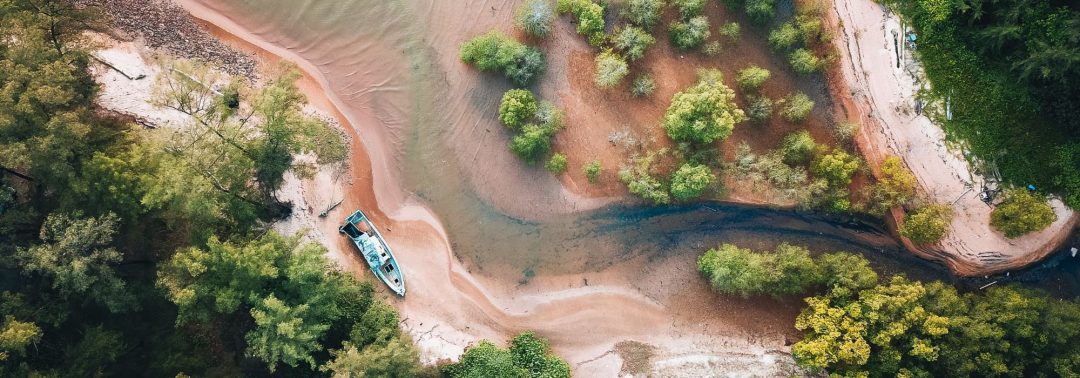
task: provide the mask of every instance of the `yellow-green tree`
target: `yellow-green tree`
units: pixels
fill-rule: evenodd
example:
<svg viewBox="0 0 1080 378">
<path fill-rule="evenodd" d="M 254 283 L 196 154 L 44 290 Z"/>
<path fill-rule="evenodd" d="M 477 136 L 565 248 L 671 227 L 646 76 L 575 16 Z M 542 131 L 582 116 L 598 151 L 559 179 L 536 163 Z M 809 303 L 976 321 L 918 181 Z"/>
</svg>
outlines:
<svg viewBox="0 0 1080 378">
<path fill-rule="evenodd" d="M 663 118 L 663 124 L 669 137 L 678 142 L 687 142 L 699 144 L 708 144 L 718 140 L 723 140 L 730 136 L 736 124 L 746 119 L 745 113 L 734 104 L 735 93 L 722 82 L 722 74 L 716 70 L 703 70 L 699 75 L 699 80 L 694 86 L 675 94 Z"/>
<path fill-rule="evenodd" d="M 1020 188 L 1014 188 L 1006 191 L 1002 203 L 996 206 L 991 214 L 991 225 L 1002 232 L 1006 237 L 1013 238 L 1032 232 L 1042 230 L 1057 220 L 1057 215 L 1048 203 L 1045 198 Z"/>
</svg>

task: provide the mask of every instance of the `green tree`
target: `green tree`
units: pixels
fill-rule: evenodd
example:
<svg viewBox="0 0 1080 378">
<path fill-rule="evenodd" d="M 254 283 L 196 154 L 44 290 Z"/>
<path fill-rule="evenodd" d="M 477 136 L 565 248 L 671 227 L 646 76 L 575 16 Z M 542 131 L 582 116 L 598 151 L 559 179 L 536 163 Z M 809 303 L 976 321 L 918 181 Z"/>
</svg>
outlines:
<svg viewBox="0 0 1080 378">
<path fill-rule="evenodd" d="M 948 230 L 948 226 L 953 214 L 953 210 L 948 206 L 941 204 L 935 204 L 922 207 L 907 215 L 903 224 L 899 227 L 898 232 L 903 236 L 918 244 L 931 244 L 939 242 L 946 234 Z"/>
<path fill-rule="evenodd" d="M 766 69 L 754 65 L 752 65 L 739 71 L 736 80 L 738 87 L 745 92 L 756 93 L 770 76 L 770 72 Z"/>
<path fill-rule="evenodd" d="M 826 279 L 817 263 L 812 259 L 807 249 L 789 244 L 780 244 L 774 252 L 756 252 L 730 244 L 724 244 L 717 248 L 709 250 L 698 259 L 698 269 L 710 282 L 715 290 L 724 294 L 735 294 L 745 297 L 755 295 L 768 294 L 776 297 L 805 293 L 809 288 L 827 283 Z"/>
<path fill-rule="evenodd" d="M 828 180 L 830 186 L 835 188 L 844 187 L 850 184 L 851 178 L 860 166 L 859 159 L 843 150 L 835 147 L 831 152 L 825 153 L 821 153 L 814 161 L 812 165 L 813 173 L 819 177 Z"/>
<path fill-rule="evenodd" d="M 555 13 L 549 0 L 526 0 L 518 9 L 515 16 L 515 26 L 527 33 L 533 36 L 542 38 L 547 36 L 551 31 L 555 16 Z"/>
<path fill-rule="evenodd" d="M 736 124 L 745 120 L 745 113 L 734 104 L 735 93 L 723 83 L 721 72 L 713 70 L 701 71 L 697 84 L 686 90 L 675 94 L 663 118 L 663 123 L 668 136 L 675 141 L 706 144 L 725 139 L 730 136 Z"/>
<path fill-rule="evenodd" d="M 545 165 L 546 169 L 555 174 L 560 174 L 566 171 L 567 167 L 567 158 L 565 154 L 559 153 L 555 153 L 548 161 Z"/>
<path fill-rule="evenodd" d="M 68 214 L 54 213 L 47 217 L 40 234 L 42 244 L 17 251 L 16 257 L 25 274 L 38 274 L 50 281 L 53 288 L 66 298 L 88 298 L 105 306 L 112 312 L 117 313 L 136 308 L 135 299 L 126 288 L 126 284 L 114 267 L 123 260 L 122 254 L 114 248 L 108 247 L 113 241 L 120 220 L 112 213 L 99 217 L 84 217 L 79 213 Z"/>
<path fill-rule="evenodd" d="M 804 48 L 799 48 L 792 52 L 789 57 L 789 62 L 796 73 L 807 74 L 817 72 L 821 70 L 823 66 L 823 62 L 812 52 Z"/>
<path fill-rule="evenodd" d="M 784 99 L 784 107 L 781 112 L 784 118 L 790 122 L 796 123 L 800 123 L 806 120 L 811 112 L 815 104 L 808 96 L 801 92 L 797 92 L 790 95 Z"/>
<path fill-rule="evenodd" d="M 330 326 L 312 321 L 308 305 L 289 306 L 272 294 L 259 302 L 256 307 L 250 310 L 256 326 L 244 336 L 248 345 L 247 354 L 260 359 L 266 363 L 270 372 L 274 372 L 279 362 L 296 368 L 302 361 L 314 368 L 316 363 L 312 353 L 323 349 L 318 341 Z"/>
<path fill-rule="evenodd" d="M 821 276 L 826 286 L 829 290 L 828 295 L 834 298 L 849 298 L 858 291 L 871 288 L 878 284 L 879 276 L 870 266 L 867 259 L 859 255 L 846 252 L 824 253 L 817 257 L 816 261 L 821 270 Z"/>
<path fill-rule="evenodd" d="M 767 97 L 762 95 L 763 96 L 756 96 L 752 98 L 746 112 L 750 120 L 759 123 L 765 123 L 771 118 L 773 110 L 773 101 Z"/>
<path fill-rule="evenodd" d="M 914 176 L 904 165 L 902 160 L 893 154 L 885 158 L 881 166 L 881 174 L 877 183 L 873 186 L 872 197 L 875 211 L 879 213 L 883 213 L 894 207 L 904 205 L 914 198 L 915 192 L 916 180 Z"/>
<path fill-rule="evenodd" d="M 780 151 L 784 163 L 791 165 L 804 164 L 810 161 L 814 153 L 818 146 L 807 130 L 801 130 L 787 135 L 782 141 Z"/>
<path fill-rule="evenodd" d="M 538 104 L 536 99 L 532 92 L 526 89 L 511 89 L 504 94 L 499 106 L 499 117 L 501 122 L 507 127 L 514 130 L 519 129 L 523 124 L 534 116 L 538 109 Z"/>
<path fill-rule="evenodd" d="M 25 351 L 28 346 L 34 345 L 41 339 L 42 331 L 35 323 L 19 321 L 14 316 L 6 315 L 0 326 L 0 363 L 3 363 L 13 356 L 21 356 Z M 0 373 L 4 370 L 0 369 Z"/>
<path fill-rule="evenodd" d="M 1057 216 L 1053 209 L 1047 202 L 1045 198 L 1019 188 L 1005 190 L 1003 202 L 995 207 L 991 214 L 991 225 L 1002 232 L 1007 238 L 1014 238 L 1032 232 L 1042 230 L 1057 220 Z"/>
<path fill-rule="evenodd" d="M 711 185 L 716 181 L 716 177 L 708 167 L 704 165 L 698 165 L 686 163 L 673 173 L 671 180 L 671 193 L 673 198 L 678 201 L 685 201 L 694 199 L 701 196 L 706 190 Z"/>
<path fill-rule="evenodd" d="M 69 344 L 64 347 L 62 359 L 64 363 L 60 368 L 62 376 L 76 376 L 84 377 L 111 376 L 110 367 L 115 364 L 118 358 L 127 352 L 128 347 L 125 343 L 121 333 L 107 328 L 101 325 L 88 326 L 81 330 L 81 338 L 76 342 Z"/>
<path fill-rule="evenodd" d="M 700 15 L 703 13 L 706 2 L 705 0 L 672 0 L 671 2 L 674 8 L 678 11 L 681 18 L 684 19 L 689 19 Z"/>
<path fill-rule="evenodd" d="M 656 42 L 655 38 L 647 32 L 639 27 L 629 26 L 623 28 L 613 36 L 613 42 L 616 48 L 622 51 L 626 58 L 631 61 L 637 60 L 644 56 L 645 51 Z"/>
<path fill-rule="evenodd" d="M 475 37 L 463 43 L 459 50 L 459 56 L 462 61 L 473 66 L 482 71 L 500 71 L 514 84 L 521 87 L 528 86 L 541 76 L 546 68 L 546 62 L 544 56 L 539 50 L 516 41 L 497 31 L 492 31 L 483 35 Z"/>
<path fill-rule="evenodd" d="M 700 45 L 711 36 L 711 33 L 707 16 L 702 15 L 691 18 L 684 22 L 675 22 L 670 25 L 669 36 L 673 44 L 679 48 L 686 50 L 694 48 Z"/>
<path fill-rule="evenodd" d="M 625 13 L 630 22 L 637 26 L 647 30 L 655 26 L 660 19 L 665 4 L 665 0 L 628 0 Z"/>
<path fill-rule="evenodd" d="M 604 33 L 605 23 L 603 15 L 604 11 L 604 7 L 589 0 L 558 0 L 557 9 L 559 13 L 572 13 L 578 20 L 577 33 L 586 37 L 591 45 L 598 46 L 604 42 Z"/>
<path fill-rule="evenodd" d="M 334 378 L 375 377 L 407 378 L 417 376 L 419 354 L 409 338 L 398 337 L 390 340 L 384 344 L 376 344 L 360 348 L 348 341 L 344 342 L 341 349 L 330 351 L 332 359 L 320 368 L 320 371 L 327 372 Z"/>
<path fill-rule="evenodd" d="M 625 76 L 629 73 L 629 69 L 625 59 L 609 50 L 598 54 L 595 60 L 596 70 L 594 80 L 597 86 L 601 88 L 609 88 L 619 84 Z"/>
<path fill-rule="evenodd" d="M 727 39 L 729 43 L 735 43 L 739 40 L 741 33 L 741 28 L 739 24 L 735 22 L 728 22 L 721 26 L 719 30 L 719 34 Z"/>
<path fill-rule="evenodd" d="M 771 20 L 775 17 L 775 0 L 745 0 L 745 10 L 747 14 L 755 23 L 764 24 Z"/>
<path fill-rule="evenodd" d="M 530 332 L 525 332 L 514 337 L 508 350 L 499 348 L 485 339 L 478 344 L 467 348 L 458 363 L 445 366 L 442 370 L 443 374 L 451 378 L 474 377 L 505 377 L 510 378 L 549 377 L 553 378 L 570 377 L 570 368 L 567 363 L 551 353 L 547 341 Z"/>
<path fill-rule="evenodd" d="M 585 164 L 582 169 L 584 174 L 590 183 L 596 183 L 598 180 L 602 171 L 601 164 L 599 160 L 594 160 Z"/>
<path fill-rule="evenodd" d="M 655 82 L 651 75 L 643 74 L 637 76 L 632 83 L 631 90 L 632 95 L 636 97 L 646 97 L 652 95 L 656 88 Z"/>
<path fill-rule="evenodd" d="M 799 40 L 799 32 L 793 23 L 787 22 L 772 30 L 768 36 L 768 40 L 770 47 L 776 50 L 785 50 L 795 46 Z"/>
<path fill-rule="evenodd" d="M 527 124 L 522 128 L 522 132 L 511 139 L 510 146 L 511 151 L 530 164 L 537 162 L 551 149 L 551 138 L 554 133 L 550 128 L 535 124 Z"/>
<path fill-rule="evenodd" d="M 653 164 L 657 156 L 667 151 L 661 150 L 659 151 L 652 151 L 643 156 L 638 156 L 631 159 L 631 164 L 620 170 L 618 175 L 620 179 L 627 187 L 630 193 L 634 194 L 656 205 L 663 205 L 671 203 L 671 197 L 668 191 L 665 183 L 657 179 L 653 171 Z"/>
</svg>

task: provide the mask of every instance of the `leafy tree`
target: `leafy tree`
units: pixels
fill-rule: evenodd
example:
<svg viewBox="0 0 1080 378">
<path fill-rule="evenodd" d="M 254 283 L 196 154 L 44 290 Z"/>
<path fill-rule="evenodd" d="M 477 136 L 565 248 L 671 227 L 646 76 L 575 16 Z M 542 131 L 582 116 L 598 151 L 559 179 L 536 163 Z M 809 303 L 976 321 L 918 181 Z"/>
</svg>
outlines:
<svg viewBox="0 0 1080 378">
<path fill-rule="evenodd" d="M 714 57 L 718 56 L 722 51 L 722 46 L 719 41 L 710 41 L 705 43 L 702 49 L 702 53 L 710 57 Z"/>
<path fill-rule="evenodd" d="M 716 181 L 716 177 L 708 167 L 704 165 L 697 165 L 689 163 L 685 163 L 672 175 L 671 184 L 671 189 L 672 197 L 678 201 L 685 201 L 697 198 L 704 194 L 705 190 Z"/>
<path fill-rule="evenodd" d="M 501 70 L 506 77 L 514 84 L 521 87 L 528 86 L 541 76 L 546 68 L 546 62 L 544 56 L 539 50 L 516 41 L 497 31 L 492 31 L 467 41 L 460 47 L 459 56 L 462 61 L 473 66 L 482 71 L 492 71 Z"/>
<path fill-rule="evenodd" d="M 801 130 L 796 132 L 789 134 L 782 140 L 780 151 L 782 155 L 784 163 L 792 165 L 799 164 L 803 164 L 809 162 L 818 146 L 807 130 Z"/>
<path fill-rule="evenodd" d="M 565 116 L 564 112 L 552 103 L 547 101 L 541 101 L 538 106 L 535 115 L 535 119 L 540 125 L 554 133 L 560 130 L 564 127 L 563 123 Z"/>
<path fill-rule="evenodd" d="M 745 10 L 748 16 L 755 22 L 759 24 L 764 24 L 766 23 L 775 17 L 775 0 L 745 0 Z"/>
<path fill-rule="evenodd" d="M 871 288 L 878 284 L 879 275 L 871 268 L 867 259 L 859 255 L 846 252 L 834 252 L 820 255 L 816 258 L 816 262 L 821 269 L 821 276 L 829 290 L 828 295 L 835 298 L 849 298 L 858 291 Z"/>
<path fill-rule="evenodd" d="M 602 5 L 595 3 L 590 0 L 558 0 L 557 9 L 559 13 L 572 13 L 578 20 L 577 33 L 587 38 L 589 43 L 594 46 L 598 46 L 604 42 L 604 34 L 605 22 L 603 17 L 604 9 Z"/>
<path fill-rule="evenodd" d="M 766 69 L 754 65 L 752 65 L 739 71 L 737 77 L 736 81 L 740 89 L 746 92 L 756 93 L 770 76 L 770 72 Z"/>
<path fill-rule="evenodd" d="M 556 153 L 551 157 L 545 165 L 546 169 L 555 174 L 560 174 L 566 171 L 567 167 L 567 159 L 565 155 L 561 153 Z"/>
<path fill-rule="evenodd" d="M 827 37 L 823 30 L 822 19 L 820 12 L 817 8 L 810 9 L 800 8 L 794 20 L 800 38 L 804 45 L 812 45 L 819 42 L 827 42 Z"/>
<path fill-rule="evenodd" d="M 570 377 L 570 367 L 566 362 L 551 353 L 548 341 L 530 332 L 524 332 L 513 338 L 509 349 L 514 365 L 525 368 L 531 377 Z"/>
<path fill-rule="evenodd" d="M 499 117 L 501 122 L 507 127 L 514 130 L 519 129 L 524 123 L 535 115 L 538 109 L 537 101 L 532 92 L 526 89 L 511 89 L 504 94 L 499 106 Z"/>
<path fill-rule="evenodd" d="M 889 209 L 906 204 L 914 198 L 916 182 L 914 176 L 904 165 L 902 160 L 894 154 L 886 157 L 882 163 L 880 176 L 877 183 L 873 187 L 872 199 L 874 203 L 875 210 L 880 213 L 883 213 Z"/>
<path fill-rule="evenodd" d="M 1002 203 L 996 206 L 991 214 L 991 225 L 1002 232 L 1006 237 L 1013 238 L 1032 232 L 1042 230 L 1057 220 L 1057 215 L 1043 197 L 1019 188 L 1014 188 L 1005 191 Z"/>
<path fill-rule="evenodd" d="M 685 50 L 694 48 L 700 45 L 711 36 L 708 19 L 707 17 L 702 15 L 691 18 L 684 22 L 676 22 L 671 24 L 669 31 L 670 38 L 673 44 L 679 48 Z"/>
<path fill-rule="evenodd" d="M 823 66 L 822 61 L 810 51 L 804 48 L 799 48 L 792 52 L 789 57 L 789 62 L 796 73 L 807 74 L 817 72 L 821 70 Z"/>
<path fill-rule="evenodd" d="M 601 164 L 599 160 L 594 160 L 582 166 L 583 172 L 586 177 L 590 183 L 595 183 L 597 182 L 602 171 Z"/>
<path fill-rule="evenodd" d="M 706 2 L 705 0 L 672 0 L 672 4 L 676 10 L 678 10 L 679 14 L 682 19 L 690 19 L 699 16 L 703 13 Z"/>
<path fill-rule="evenodd" d="M 43 243 L 26 249 L 18 249 L 16 257 L 25 274 L 39 274 L 52 283 L 52 288 L 58 291 L 61 296 L 68 298 L 84 297 L 95 301 L 107 307 L 111 312 L 118 313 L 132 309 L 136 306 L 133 295 L 127 291 L 125 282 L 114 268 L 123 258 L 121 252 L 107 246 L 112 243 L 119 220 L 114 214 L 107 214 L 101 217 L 84 217 L 79 213 L 67 214 L 55 213 L 49 215 L 42 227 L 40 237 Z"/>
<path fill-rule="evenodd" d="M 626 185 L 630 193 L 634 194 L 656 205 L 665 205 L 671 203 L 671 197 L 665 184 L 656 178 L 652 170 L 652 166 L 655 159 L 658 155 L 667 151 L 652 151 L 645 155 L 633 158 L 630 165 L 620 170 L 619 175 L 620 180 Z"/>
<path fill-rule="evenodd" d="M 656 42 L 655 38 L 647 32 L 639 27 L 628 26 L 623 28 L 613 36 L 613 42 L 616 48 L 623 51 L 623 53 L 628 60 L 633 61 L 639 59 L 644 56 L 645 50 Z"/>
<path fill-rule="evenodd" d="M 695 85 L 684 91 L 675 94 L 663 118 L 663 123 L 668 136 L 675 141 L 706 144 L 729 137 L 736 124 L 745 120 L 745 113 L 734 104 L 735 93 L 723 83 L 721 72 L 713 70 L 699 72 L 699 80 Z"/>
<path fill-rule="evenodd" d="M 386 344 L 378 344 L 370 345 L 361 349 L 349 341 L 345 341 L 340 349 L 330 351 L 332 358 L 326 365 L 320 367 L 320 371 L 329 372 L 331 377 L 338 378 L 367 377 L 399 377 L 403 378 L 416 376 L 419 354 L 409 338 L 404 337 L 390 339 Z"/>
<path fill-rule="evenodd" d="M 801 123 L 807 119 L 815 104 L 808 96 L 801 92 L 797 92 L 790 95 L 784 99 L 785 105 L 781 112 L 784 118 L 790 122 L 797 123 Z"/>
<path fill-rule="evenodd" d="M 852 175 L 859 169 L 860 165 L 858 158 L 839 148 L 834 148 L 830 153 L 821 153 L 813 163 L 813 173 L 819 177 L 826 179 L 831 187 L 845 187 L 850 183 Z"/>
<path fill-rule="evenodd" d="M 85 327 L 82 331 L 79 341 L 65 346 L 63 353 L 63 364 L 60 369 L 63 376 L 79 376 L 83 377 L 96 376 L 110 376 L 109 368 L 116 362 L 118 358 L 126 352 L 128 347 L 123 340 L 123 335 L 119 332 L 107 328 L 101 325 Z"/>
<path fill-rule="evenodd" d="M 785 50 L 795 46 L 799 40 L 799 32 L 793 23 L 787 22 L 772 30 L 768 36 L 769 46 L 776 50 Z"/>
<path fill-rule="evenodd" d="M 486 340 L 482 340 L 479 344 L 467 348 L 458 363 L 445 366 L 442 370 L 444 375 L 452 378 L 469 377 L 505 377 L 510 378 L 519 377 L 523 378 L 534 377 L 570 377 L 570 369 L 568 364 L 550 353 L 550 349 L 546 341 L 530 332 L 526 332 L 517 336 L 512 340 L 509 350 L 500 348 Z"/>
<path fill-rule="evenodd" d="M 765 96 L 754 96 L 751 100 L 746 112 L 750 120 L 759 123 L 765 123 L 771 118 L 773 110 L 773 101 Z"/>
<path fill-rule="evenodd" d="M 0 326 L 0 363 L 7 361 L 12 355 L 21 356 L 28 346 L 34 345 L 41 339 L 42 331 L 35 323 L 19 321 L 14 316 L 6 315 Z M 0 372 L 4 371 L 0 368 Z"/>
<path fill-rule="evenodd" d="M 728 22 L 721 26 L 719 30 L 719 34 L 727 39 L 729 43 L 734 43 L 738 41 L 740 37 L 741 33 L 741 29 L 739 24 L 735 22 Z"/>
<path fill-rule="evenodd" d="M 526 124 L 522 129 L 521 133 L 513 137 L 510 143 L 510 150 L 530 164 L 536 162 L 551 149 L 551 138 L 554 133 L 550 128 L 535 124 Z"/>
<path fill-rule="evenodd" d="M 596 66 L 596 72 L 594 80 L 598 87 L 603 88 L 610 88 L 620 83 L 625 76 L 629 73 L 629 69 L 625 60 L 620 56 L 610 51 L 606 51 L 597 55 L 595 60 Z"/>
<path fill-rule="evenodd" d="M 645 74 L 637 76 L 632 83 L 631 90 L 632 95 L 636 97 L 644 97 L 651 96 L 656 88 L 655 82 L 651 75 Z"/>
<path fill-rule="evenodd" d="M 626 16 L 630 22 L 637 26 L 647 30 L 655 26 L 660 19 L 665 4 L 665 0 L 628 0 L 626 6 Z"/>
<path fill-rule="evenodd" d="M 550 33 L 555 16 L 554 10 L 551 6 L 550 0 L 526 0 L 518 9 L 515 18 L 515 26 L 532 36 L 541 38 L 545 37 Z"/>
<path fill-rule="evenodd" d="M 266 363 L 270 372 L 274 372 L 279 362 L 296 368 L 300 362 L 305 362 L 313 368 L 317 365 L 311 353 L 323 349 L 318 341 L 325 331 L 329 329 L 329 325 L 310 321 L 308 305 L 290 306 L 275 297 L 272 293 L 250 311 L 256 326 L 244 336 L 248 344 L 247 355 L 261 359 Z"/>
<path fill-rule="evenodd" d="M 776 297 L 803 293 L 811 287 L 823 284 L 825 280 L 820 268 L 810 256 L 806 248 L 785 244 L 779 245 L 774 253 L 756 252 L 729 244 L 723 244 L 718 248 L 709 250 L 698 259 L 698 269 L 710 282 L 716 291 L 726 294 L 737 294 L 743 297 L 748 297 L 752 295 L 768 294 Z"/>
</svg>

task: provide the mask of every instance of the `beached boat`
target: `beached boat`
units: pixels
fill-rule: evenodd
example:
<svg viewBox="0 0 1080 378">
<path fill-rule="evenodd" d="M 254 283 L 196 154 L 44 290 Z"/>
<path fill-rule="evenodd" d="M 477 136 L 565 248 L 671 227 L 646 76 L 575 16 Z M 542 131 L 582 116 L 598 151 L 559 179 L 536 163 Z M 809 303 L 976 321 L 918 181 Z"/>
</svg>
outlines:
<svg viewBox="0 0 1080 378">
<path fill-rule="evenodd" d="M 405 296 L 405 284 L 402 272 L 390 248 L 369 218 L 362 211 L 358 210 L 347 218 L 346 222 L 339 228 L 340 232 L 350 237 L 359 250 L 374 274 L 393 291 L 400 296 Z"/>
</svg>

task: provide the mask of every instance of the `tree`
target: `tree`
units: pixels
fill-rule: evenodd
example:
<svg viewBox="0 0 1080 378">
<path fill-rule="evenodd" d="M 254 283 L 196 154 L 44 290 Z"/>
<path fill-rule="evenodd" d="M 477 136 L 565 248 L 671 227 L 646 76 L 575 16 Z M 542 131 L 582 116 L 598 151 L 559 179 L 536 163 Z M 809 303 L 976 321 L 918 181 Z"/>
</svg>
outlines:
<svg viewBox="0 0 1080 378">
<path fill-rule="evenodd" d="M 791 165 L 802 164 L 809 162 L 818 146 L 807 130 L 801 130 L 787 135 L 782 141 L 780 150 L 784 163 Z"/>
<path fill-rule="evenodd" d="M 1002 203 L 996 206 L 991 214 L 991 225 L 1003 233 L 1007 238 L 1014 238 L 1032 232 L 1042 230 L 1057 220 L 1057 215 L 1043 197 L 1019 188 L 1014 188 L 1005 191 Z"/>
<path fill-rule="evenodd" d="M 551 149 L 551 137 L 555 132 L 549 128 L 535 124 L 526 124 L 522 129 L 521 133 L 513 137 L 510 143 L 510 150 L 530 164 L 537 162 L 544 155 Z"/>
<path fill-rule="evenodd" d="M 770 76 L 770 72 L 766 69 L 754 65 L 752 65 L 739 71 L 737 77 L 736 81 L 740 89 L 745 92 L 756 93 Z"/>
<path fill-rule="evenodd" d="M 795 46 L 799 40 L 799 32 L 793 23 L 787 22 L 769 32 L 768 39 L 770 47 L 776 50 L 785 50 Z"/>
<path fill-rule="evenodd" d="M 41 339 L 42 333 L 41 328 L 32 322 L 25 322 L 17 320 L 14 316 L 6 315 L 0 326 L 0 363 L 4 362 L 14 355 L 21 356 L 27 347 L 35 344 Z M 0 372 L 4 371 L 0 368 Z"/>
<path fill-rule="evenodd" d="M 716 177 L 706 165 L 697 165 L 690 163 L 685 163 L 672 175 L 671 184 L 671 189 L 672 197 L 678 201 L 685 201 L 697 198 L 704 194 L 705 190 L 716 181 Z"/>
<path fill-rule="evenodd" d="M 670 38 L 673 44 L 679 48 L 686 50 L 694 48 L 700 45 L 711 36 L 708 19 L 707 17 L 702 15 L 691 18 L 684 22 L 676 22 L 671 24 L 669 31 Z"/>
<path fill-rule="evenodd" d="M 858 291 L 871 288 L 878 284 L 879 276 L 870 266 L 867 259 L 859 255 L 846 252 L 834 252 L 832 253 L 824 253 L 816 258 L 816 262 L 821 270 L 821 276 L 826 286 L 829 290 L 828 295 L 834 298 L 849 298 Z"/>
<path fill-rule="evenodd" d="M 807 119 L 815 104 L 808 96 L 801 92 L 797 92 L 790 95 L 784 99 L 785 105 L 781 112 L 784 118 L 790 122 L 797 123 L 801 123 Z"/>
<path fill-rule="evenodd" d="M 745 5 L 745 10 L 748 16 L 755 22 L 759 24 L 764 24 L 766 23 L 775 17 L 775 0 L 746 0 Z"/>
<path fill-rule="evenodd" d="M 623 53 L 628 60 L 633 61 L 639 59 L 644 56 L 646 49 L 656 42 L 655 38 L 647 32 L 639 27 L 628 26 L 623 28 L 613 36 L 613 42 L 616 48 L 623 51 Z"/>
<path fill-rule="evenodd" d="M 705 0 L 672 0 L 672 4 L 678 11 L 680 16 L 683 20 L 699 16 L 703 13 L 706 2 Z"/>
<path fill-rule="evenodd" d="M 79 213 L 52 213 L 46 219 L 40 234 L 42 244 L 17 251 L 16 257 L 25 274 L 39 274 L 51 282 L 53 288 L 66 298 L 85 298 L 93 300 L 105 306 L 114 314 L 136 308 L 133 295 L 127 291 L 125 282 L 113 267 L 124 259 L 120 252 L 108 246 L 112 243 L 119 221 L 118 217 L 110 213 L 100 217 L 84 217 Z"/>
<path fill-rule="evenodd" d="M 789 62 L 796 73 L 807 74 L 820 71 L 823 66 L 822 61 L 810 51 L 804 48 L 799 48 L 792 52 L 789 57 Z"/>
<path fill-rule="evenodd" d="M 65 346 L 62 358 L 63 364 L 61 368 L 61 376 L 77 376 L 81 377 L 102 376 L 110 376 L 109 367 L 115 363 L 118 358 L 127 352 L 128 347 L 123 340 L 123 334 L 100 325 L 84 327 L 81 331 L 81 337 L 79 341 Z"/>
<path fill-rule="evenodd" d="M 718 70 L 699 72 L 699 80 L 695 85 L 684 91 L 675 94 L 663 118 L 663 123 L 668 136 L 677 142 L 687 142 L 701 144 L 707 144 L 729 137 L 736 124 L 745 120 L 745 113 L 734 104 L 735 93 L 722 82 L 722 75 Z"/>
<path fill-rule="evenodd" d="M 935 204 L 922 207 L 907 215 L 903 224 L 899 227 L 898 232 L 903 236 L 911 240 L 917 244 L 931 244 L 939 242 L 947 233 L 949 223 L 953 214 L 953 210 L 948 206 L 941 204 Z"/>
<path fill-rule="evenodd" d="M 819 177 L 828 180 L 830 187 L 845 187 L 850 184 L 852 175 L 859 169 L 860 165 L 858 158 L 849 154 L 845 151 L 835 147 L 831 152 L 821 154 L 813 163 L 813 173 Z"/>
<path fill-rule="evenodd" d="M 637 26 L 647 30 L 656 25 L 659 20 L 665 4 L 665 0 L 629 0 L 626 5 L 627 7 L 625 13 L 630 22 Z"/>
<path fill-rule="evenodd" d="M 560 174 L 566 171 L 567 167 L 567 159 L 565 155 L 561 153 L 556 153 L 551 157 L 545 165 L 546 169 L 555 174 Z"/>
<path fill-rule="evenodd" d="M 747 110 L 748 119 L 758 123 L 765 123 L 771 118 L 773 110 L 773 101 L 765 96 L 754 96 L 751 100 Z"/>
<path fill-rule="evenodd" d="M 598 54 L 595 60 L 596 66 L 596 71 L 594 80 L 598 87 L 603 88 L 609 88 L 619 84 L 624 77 L 629 73 L 629 69 L 625 60 L 619 55 L 614 53 L 609 50 Z"/>
<path fill-rule="evenodd" d="M 717 248 L 709 250 L 698 259 L 698 269 L 710 282 L 715 290 L 724 294 L 737 294 L 745 298 L 754 295 L 767 294 L 776 297 L 801 294 L 813 287 L 825 284 L 834 285 L 848 284 L 848 282 L 825 276 L 821 267 L 811 257 L 806 248 L 784 243 L 778 246 L 774 252 L 757 252 L 730 244 L 724 244 Z"/>
<path fill-rule="evenodd" d="M 914 176 L 904 165 L 902 160 L 893 154 L 885 158 L 881 166 L 881 174 L 877 183 L 873 186 L 872 199 L 874 203 L 874 207 L 877 212 L 882 213 L 894 207 L 903 205 L 910 201 L 914 198 L 916 182 Z"/>
<path fill-rule="evenodd" d="M 458 363 L 447 365 L 442 369 L 444 375 L 452 378 L 471 377 L 505 377 L 509 378 L 546 377 L 557 378 L 561 377 L 570 378 L 570 366 L 564 361 L 550 353 L 550 349 L 546 341 L 530 332 L 526 332 L 513 337 L 509 350 L 499 348 L 485 339 L 478 344 L 468 347 Z"/>
<path fill-rule="evenodd" d="M 524 123 L 535 115 L 538 109 L 537 101 L 532 92 L 526 89 L 511 89 L 504 94 L 499 106 L 499 117 L 501 122 L 507 127 L 513 130 L 519 129 Z"/>
<path fill-rule="evenodd" d="M 583 172 L 586 177 L 590 183 L 595 183 L 597 182 L 602 171 L 601 164 L 599 160 L 594 160 L 582 166 Z"/>
<path fill-rule="evenodd" d="M 473 66 L 482 71 L 492 71 L 501 70 L 506 77 L 514 84 L 521 87 L 528 86 L 541 76 L 546 68 L 546 62 L 544 56 L 539 50 L 516 41 L 497 31 L 492 31 L 483 35 L 475 37 L 466 42 L 460 47 L 459 56 L 462 61 Z"/>
<path fill-rule="evenodd" d="M 558 0 L 557 9 L 559 13 L 570 13 L 578 19 L 577 33 L 587 38 L 589 43 L 594 46 L 598 46 L 604 42 L 604 34 L 605 22 L 603 17 L 604 7 L 589 0 Z"/>
<path fill-rule="evenodd" d="M 410 339 L 406 337 L 398 337 L 390 340 L 384 344 L 375 344 L 360 348 L 348 341 L 344 342 L 341 349 L 330 351 L 332 359 L 320 368 L 320 371 L 327 372 L 334 378 L 377 377 L 407 378 L 416 376 L 419 356 L 418 352 Z"/>
<path fill-rule="evenodd" d="M 509 351 L 516 366 L 525 368 L 531 377 L 570 377 L 570 367 L 566 362 L 551 353 L 547 340 L 537 336 L 532 332 L 524 332 L 512 338 Z"/>
<path fill-rule="evenodd" d="M 526 0 L 518 9 L 515 18 L 515 26 L 532 36 L 541 38 L 545 37 L 550 33 L 555 16 L 554 10 L 551 6 L 549 0 Z"/>
<path fill-rule="evenodd" d="M 636 77 L 632 83 L 631 90 L 632 95 L 636 97 L 644 97 L 651 96 L 654 91 L 655 91 L 656 85 L 651 75 L 643 74 Z"/>
<path fill-rule="evenodd" d="M 627 187 L 630 193 L 634 194 L 656 205 L 665 205 L 671 203 L 671 197 L 665 184 L 655 177 L 652 171 L 655 158 L 659 155 L 666 152 L 664 149 L 660 151 L 652 151 L 643 156 L 638 156 L 633 158 L 630 165 L 625 167 L 619 171 L 619 178 Z"/>
<path fill-rule="evenodd" d="M 266 363 L 270 372 L 275 372 L 278 362 L 294 367 L 298 366 L 300 362 L 305 362 L 314 369 L 316 363 L 311 353 L 324 349 L 318 341 L 330 326 L 310 320 L 309 305 L 289 306 L 272 294 L 260 301 L 257 306 L 251 309 L 251 315 L 257 325 L 244 336 L 248 344 L 247 355 L 258 358 Z"/>
<path fill-rule="evenodd" d="M 721 26 L 719 32 L 720 35 L 728 39 L 728 43 L 734 43 L 738 41 L 741 34 L 741 29 L 739 24 L 735 22 L 728 22 Z"/>
</svg>

